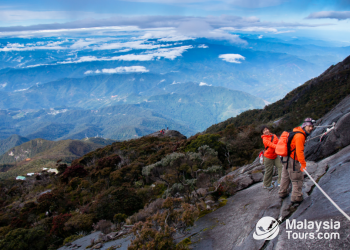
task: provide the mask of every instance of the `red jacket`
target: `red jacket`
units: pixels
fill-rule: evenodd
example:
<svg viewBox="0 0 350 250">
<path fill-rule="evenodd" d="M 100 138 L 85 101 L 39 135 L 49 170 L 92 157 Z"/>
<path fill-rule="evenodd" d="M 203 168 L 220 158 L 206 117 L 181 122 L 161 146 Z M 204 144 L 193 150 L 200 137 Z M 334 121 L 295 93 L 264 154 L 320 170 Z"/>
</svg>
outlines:
<svg viewBox="0 0 350 250">
<path fill-rule="evenodd" d="M 303 133 L 305 135 L 303 135 L 299 133 L 295 134 L 291 142 L 291 143 L 290 147 L 291 151 L 295 149 L 296 148 L 295 152 L 292 152 L 290 156 L 294 159 L 300 162 L 302 172 L 306 167 L 306 163 L 304 153 L 304 147 L 306 135 L 305 131 L 300 127 L 297 127 L 292 130 L 294 131 L 298 131 Z M 295 159 L 294 157 L 295 155 Z"/>
<path fill-rule="evenodd" d="M 268 147 L 264 154 L 265 157 L 271 159 L 276 159 L 277 155 L 275 152 L 275 149 L 279 139 L 278 138 L 277 136 L 273 134 L 268 134 L 270 135 L 262 135 L 263 143 L 265 147 L 265 149 Z M 274 136 L 273 140 L 271 143 L 272 136 Z"/>
</svg>

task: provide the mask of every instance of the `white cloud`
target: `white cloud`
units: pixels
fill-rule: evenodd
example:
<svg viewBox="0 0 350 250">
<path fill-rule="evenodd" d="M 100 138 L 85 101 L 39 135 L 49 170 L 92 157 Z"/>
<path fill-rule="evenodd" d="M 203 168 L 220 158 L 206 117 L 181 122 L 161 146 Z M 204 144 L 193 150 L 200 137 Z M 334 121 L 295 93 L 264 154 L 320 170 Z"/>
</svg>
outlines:
<svg viewBox="0 0 350 250">
<path fill-rule="evenodd" d="M 14 90 L 14 92 L 19 92 L 28 90 L 30 88 L 28 88 L 24 89 Z"/>
<path fill-rule="evenodd" d="M 200 82 L 199 86 L 213 86 L 210 84 L 208 84 L 204 82 Z"/>
<path fill-rule="evenodd" d="M 56 41 L 56 42 L 40 43 L 33 44 L 31 43 L 26 44 L 12 43 L 8 43 L 4 48 L 0 48 L 0 51 L 6 52 L 11 51 L 23 51 L 42 50 L 63 50 L 67 48 L 59 45 L 63 43 L 63 41 Z"/>
<path fill-rule="evenodd" d="M 221 28 L 222 30 L 237 31 L 255 32 L 269 32 L 274 33 L 278 32 L 278 30 L 277 28 L 267 27 L 260 27 L 252 26 L 250 27 L 237 28 L 231 27 L 227 27 Z"/>
<path fill-rule="evenodd" d="M 95 27 L 75 27 L 61 28 L 67 26 L 67 24 L 38 24 L 40 25 L 26 26 L 4 27 L 0 27 L 0 37 L 6 37 L 10 36 L 19 37 L 49 37 L 58 36 L 56 37 L 67 35 L 86 36 L 87 32 L 91 36 L 99 36 L 108 35 L 115 36 L 116 32 L 122 33 L 121 32 L 137 31 L 140 29 L 135 26 L 111 26 L 103 27 L 105 26 Z"/>
<path fill-rule="evenodd" d="M 209 48 L 207 45 L 203 44 L 202 44 L 197 47 L 199 48 Z"/>
<path fill-rule="evenodd" d="M 128 67 L 119 67 L 112 69 L 102 69 L 102 73 L 110 73 L 108 74 L 117 73 L 125 73 L 136 72 L 140 72 L 145 73 L 143 72 L 148 72 L 150 71 L 143 66 L 130 66 Z"/>
<path fill-rule="evenodd" d="M 172 36 L 158 39 L 158 41 L 170 42 L 183 41 L 190 40 L 194 40 L 195 38 L 187 36 L 182 35 L 178 35 L 176 36 Z"/>
<path fill-rule="evenodd" d="M 98 70 L 94 71 L 90 70 L 87 71 L 83 74 L 96 74 L 103 73 L 108 74 L 125 73 L 133 73 L 138 72 L 145 73 L 143 72 L 148 72 L 150 71 L 143 66 L 127 66 L 125 67 L 120 67 L 108 69 L 102 69 L 102 71 Z"/>
<path fill-rule="evenodd" d="M 315 19 L 328 18 L 341 20 L 350 19 L 350 11 L 323 11 L 319 12 L 315 12 L 310 14 L 307 18 L 308 19 Z"/>
<path fill-rule="evenodd" d="M 171 44 L 155 44 L 150 42 L 146 43 L 148 41 L 144 40 L 141 40 L 137 41 L 123 42 L 113 43 L 107 43 L 93 47 L 94 50 L 103 50 L 122 49 L 124 48 L 129 49 L 137 49 L 148 50 L 155 49 L 163 47 L 168 47 L 173 45 Z"/>
<path fill-rule="evenodd" d="M 117 51 L 117 53 L 128 52 L 132 50 L 133 49 L 125 49 Z"/>
<path fill-rule="evenodd" d="M 90 47 L 88 46 L 90 45 L 99 43 L 107 41 L 111 39 L 90 39 L 86 38 L 88 39 L 80 39 L 74 42 L 74 44 L 70 46 L 70 49 L 82 49 Z"/>
<path fill-rule="evenodd" d="M 113 37 L 117 34 L 134 35 L 138 36 L 138 39 L 160 39 L 157 41 L 177 41 L 188 40 L 203 37 L 211 39 L 228 40 L 234 43 L 243 43 L 245 42 L 236 35 L 231 34 L 226 31 L 253 31 L 278 33 L 281 29 L 303 27 L 315 27 L 324 26 L 330 24 L 314 24 L 261 21 L 258 17 L 252 16 L 244 17 L 229 15 L 199 17 L 191 16 L 117 16 L 101 19 L 94 19 L 92 18 L 64 23 L 38 24 L 39 25 L 23 26 L 0 27 L 0 37 L 7 36 L 18 36 L 22 37 L 41 36 L 45 37 L 71 35 L 86 37 L 88 32 L 89 37 L 99 36 L 108 36 Z M 120 44 L 108 45 L 104 46 L 95 46 L 95 49 L 108 49 L 109 46 L 116 49 L 120 48 Z M 257 0 L 247 1 L 251 4 Z M 274 0 L 269 0 L 270 5 Z"/>
<path fill-rule="evenodd" d="M 160 28 L 149 30 L 142 36 L 139 38 L 144 39 L 158 39 L 158 41 L 163 42 L 172 42 L 189 40 L 193 40 L 196 38 L 186 35 L 184 35 L 180 33 L 173 27 L 169 28 Z M 178 26 L 178 22 L 177 24 L 174 24 L 174 26 Z"/>
<path fill-rule="evenodd" d="M 263 35 L 261 35 L 257 38 L 260 39 L 264 38 L 263 37 Z"/>
<path fill-rule="evenodd" d="M 235 54 L 222 54 L 218 56 L 220 57 L 218 58 L 220 58 L 225 61 L 232 63 L 240 63 L 242 62 L 238 60 L 245 60 L 245 57 L 241 56 L 243 55 Z"/>
<path fill-rule="evenodd" d="M 26 67 L 29 68 L 44 66 L 51 65 L 53 64 L 36 64 L 34 65 L 30 65 Z"/>
<path fill-rule="evenodd" d="M 193 48 L 193 46 L 189 45 L 191 46 L 184 46 L 169 48 L 165 48 L 159 49 L 156 51 L 140 54 L 129 54 L 111 57 L 107 57 L 85 56 L 81 57 L 78 59 L 71 59 L 63 62 L 59 62 L 59 64 L 80 63 L 84 62 L 101 61 L 151 61 L 151 60 L 164 58 L 172 60 L 180 56 L 186 51 Z"/>
</svg>

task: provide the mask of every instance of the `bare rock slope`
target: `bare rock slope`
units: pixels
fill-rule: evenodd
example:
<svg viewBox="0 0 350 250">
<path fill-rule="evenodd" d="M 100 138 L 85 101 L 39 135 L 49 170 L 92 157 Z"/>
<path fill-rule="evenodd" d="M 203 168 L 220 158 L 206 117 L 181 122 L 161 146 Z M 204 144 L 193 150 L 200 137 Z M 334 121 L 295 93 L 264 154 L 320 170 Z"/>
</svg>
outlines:
<svg viewBox="0 0 350 250">
<path fill-rule="evenodd" d="M 243 167 L 222 178 L 219 182 L 226 182 L 231 181 L 236 184 L 233 191 L 237 193 L 229 198 L 225 206 L 199 219 L 187 235 L 183 236 L 180 240 L 187 237 L 191 239 L 191 248 L 200 250 L 205 249 L 209 250 L 214 249 L 245 249 L 250 250 L 268 249 L 273 250 L 288 249 L 350 249 L 350 243 L 348 236 L 350 232 L 350 223 L 326 198 L 306 175 L 303 187 L 304 199 L 300 206 L 291 203 L 289 197 L 282 200 L 278 196 L 278 188 L 269 191 L 262 188 L 262 183 L 258 183 L 257 173 L 263 173 L 263 168 L 256 160 L 254 163 Z M 350 215 L 350 185 L 349 181 L 350 171 L 350 139 L 349 135 L 350 113 L 350 97 L 349 96 L 317 123 L 322 126 L 336 122 L 335 128 L 321 142 L 317 140 L 308 142 L 305 151 L 309 160 L 322 160 L 318 162 L 307 161 L 307 170 L 325 191 L 346 213 Z M 281 217 L 283 222 L 279 227 L 279 233 L 276 238 L 270 241 L 257 240 L 253 238 L 257 222 L 264 216 L 270 216 L 277 219 Z M 340 222 L 340 229 L 327 229 L 322 226 L 319 231 L 315 228 L 287 229 L 286 224 L 287 219 L 291 222 L 294 218 L 296 222 L 314 221 L 331 224 L 336 221 Z M 324 132 L 326 128 L 318 128 L 310 137 L 316 136 Z M 293 239 L 293 233 L 297 233 L 297 239 Z M 338 239 L 329 239 L 328 237 L 335 237 Z M 315 236 L 310 238 L 310 233 Z"/>
</svg>

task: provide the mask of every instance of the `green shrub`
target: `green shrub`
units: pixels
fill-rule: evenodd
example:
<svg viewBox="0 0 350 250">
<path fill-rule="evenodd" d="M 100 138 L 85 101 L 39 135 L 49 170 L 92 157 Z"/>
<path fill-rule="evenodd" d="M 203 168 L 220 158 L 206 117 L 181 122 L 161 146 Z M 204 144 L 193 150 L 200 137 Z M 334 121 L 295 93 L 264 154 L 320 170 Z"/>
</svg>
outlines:
<svg viewBox="0 0 350 250">
<path fill-rule="evenodd" d="M 43 229 L 39 228 L 23 229 L 25 228 L 18 228 L 9 232 L 1 242 L 0 240 L 0 249 L 5 250 L 24 250 L 22 249 L 31 250 L 43 250 L 47 249 L 46 244 L 47 234 Z"/>
<path fill-rule="evenodd" d="M 92 227 L 94 216 L 93 214 L 79 214 L 72 216 L 64 225 L 64 230 L 67 231 L 76 232 L 80 231 L 89 232 L 92 230 Z"/>
<path fill-rule="evenodd" d="M 64 239 L 63 244 L 66 244 L 74 241 L 83 237 L 83 235 L 72 235 Z"/>
<path fill-rule="evenodd" d="M 185 149 L 185 152 L 191 151 L 192 152 L 196 152 L 198 148 L 202 146 L 207 145 L 211 148 L 218 152 L 221 148 L 223 145 L 220 141 L 219 143 L 220 135 L 216 134 L 205 134 L 203 135 L 199 135 L 188 144 Z"/>
<path fill-rule="evenodd" d="M 125 220 L 128 216 L 124 214 L 120 213 L 116 214 L 115 214 L 113 218 L 113 221 L 116 223 L 121 223 L 125 222 Z"/>
</svg>

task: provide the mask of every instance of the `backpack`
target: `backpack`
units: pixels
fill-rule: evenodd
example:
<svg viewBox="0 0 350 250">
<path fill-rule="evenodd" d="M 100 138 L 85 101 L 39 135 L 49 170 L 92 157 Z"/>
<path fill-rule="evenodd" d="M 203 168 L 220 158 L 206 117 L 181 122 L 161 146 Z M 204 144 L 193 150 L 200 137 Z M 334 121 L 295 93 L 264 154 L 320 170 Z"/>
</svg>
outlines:
<svg viewBox="0 0 350 250">
<path fill-rule="evenodd" d="M 299 133 L 304 135 L 305 137 L 307 136 L 303 133 L 299 131 L 292 132 L 284 131 L 280 137 L 280 138 L 275 149 L 276 154 L 282 157 L 287 157 L 287 159 L 286 161 L 282 161 L 283 163 L 287 163 L 287 169 L 288 167 L 288 161 L 290 156 L 293 151 L 295 152 L 295 149 L 291 150 L 290 148 L 291 142 L 295 134 Z M 295 161 L 294 159 L 293 169 L 295 170 Z"/>
<path fill-rule="evenodd" d="M 259 155 L 260 163 L 263 164 L 264 164 L 264 155 L 265 151 L 269 148 L 269 146 L 264 149 L 266 150 L 261 151 Z M 273 142 L 274 136 L 274 134 L 271 139 L 271 142 Z"/>
</svg>

